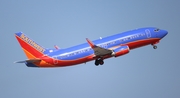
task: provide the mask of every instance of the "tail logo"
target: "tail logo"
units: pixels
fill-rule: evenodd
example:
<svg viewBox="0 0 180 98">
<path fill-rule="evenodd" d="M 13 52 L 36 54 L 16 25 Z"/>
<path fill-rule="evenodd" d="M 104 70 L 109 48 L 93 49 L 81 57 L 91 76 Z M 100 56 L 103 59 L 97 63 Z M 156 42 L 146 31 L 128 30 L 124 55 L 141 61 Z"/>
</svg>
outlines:
<svg viewBox="0 0 180 98">
<path fill-rule="evenodd" d="M 45 50 L 45 49 L 36 43 L 32 40 L 28 38 L 28 37 L 23 34 L 21 34 L 20 38 L 24 41 L 31 45 L 33 47 L 37 50 L 41 52 L 42 54 Z"/>
</svg>

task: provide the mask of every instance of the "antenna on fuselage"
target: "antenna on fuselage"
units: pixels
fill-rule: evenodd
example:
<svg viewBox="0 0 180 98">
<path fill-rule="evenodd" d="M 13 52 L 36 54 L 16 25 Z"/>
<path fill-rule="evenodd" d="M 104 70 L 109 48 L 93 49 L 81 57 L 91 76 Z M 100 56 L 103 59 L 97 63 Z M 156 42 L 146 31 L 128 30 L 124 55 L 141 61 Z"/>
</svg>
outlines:
<svg viewBox="0 0 180 98">
<path fill-rule="evenodd" d="M 58 49 L 56 50 L 61 49 L 56 45 L 54 45 L 55 49 Z"/>
</svg>

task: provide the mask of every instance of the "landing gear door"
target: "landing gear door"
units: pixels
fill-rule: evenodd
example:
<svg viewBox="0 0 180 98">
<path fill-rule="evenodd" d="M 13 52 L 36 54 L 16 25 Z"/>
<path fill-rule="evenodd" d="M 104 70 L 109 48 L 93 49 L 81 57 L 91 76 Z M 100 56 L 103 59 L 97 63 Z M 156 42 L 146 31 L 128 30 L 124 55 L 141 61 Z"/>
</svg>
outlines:
<svg viewBox="0 0 180 98">
<path fill-rule="evenodd" d="M 147 38 L 151 38 L 151 33 L 149 29 L 146 29 L 145 31 Z"/>
</svg>

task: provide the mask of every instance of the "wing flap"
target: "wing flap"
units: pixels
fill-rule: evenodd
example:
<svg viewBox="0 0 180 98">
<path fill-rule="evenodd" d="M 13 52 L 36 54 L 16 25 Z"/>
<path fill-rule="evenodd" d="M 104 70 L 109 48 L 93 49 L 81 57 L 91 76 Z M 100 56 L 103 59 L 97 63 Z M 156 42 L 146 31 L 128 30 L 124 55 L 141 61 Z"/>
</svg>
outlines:
<svg viewBox="0 0 180 98">
<path fill-rule="evenodd" d="M 96 56 L 103 56 L 108 55 L 112 53 L 112 50 L 109 50 L 98 46 L 94 48 L 93 49 Z"/>
</svg>

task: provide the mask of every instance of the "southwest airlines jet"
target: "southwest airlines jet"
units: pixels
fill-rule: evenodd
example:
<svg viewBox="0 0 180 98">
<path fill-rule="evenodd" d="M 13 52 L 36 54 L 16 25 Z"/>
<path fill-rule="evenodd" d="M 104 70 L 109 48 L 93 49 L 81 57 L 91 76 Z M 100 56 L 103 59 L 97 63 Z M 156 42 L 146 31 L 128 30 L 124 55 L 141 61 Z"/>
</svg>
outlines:
<svg viewBox="0 0 180 98">
<path fill-rule="evenodd" d="M 21 32 L 15 33 L 15 36 L 20 44 L 28 59 L 23 61 L 18 61 L 14 63 L 24 63 L 29 67 L 62 67 L 75 65 L 88 62 L 94 60 L 96 66 L 104 64 L 104 60 L 111 57 L 118 57 L 126 54 L 130 52 L 131 49 L 133 49 L 141 47 L 147 45 L 152 45 L 155 50 L 158 47 L 154 44 L 156 44 L 164 37 L 169 33 L 165 30 L 163 30 L 153 27 L 145 27 L 147 28 L 142 28 L 129 31 L 121 33 L 106 37 L 102 38 L 100 37 L 99 39 L 92 41 L 86 38 L 87 42 L 82 44 L 71 47 L 70 48 L 60 49 L 56 46 L 52 49 L 45 48 L 37 43 Z"/>
</svg>

